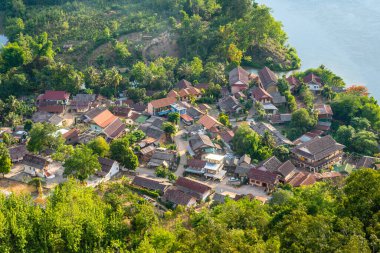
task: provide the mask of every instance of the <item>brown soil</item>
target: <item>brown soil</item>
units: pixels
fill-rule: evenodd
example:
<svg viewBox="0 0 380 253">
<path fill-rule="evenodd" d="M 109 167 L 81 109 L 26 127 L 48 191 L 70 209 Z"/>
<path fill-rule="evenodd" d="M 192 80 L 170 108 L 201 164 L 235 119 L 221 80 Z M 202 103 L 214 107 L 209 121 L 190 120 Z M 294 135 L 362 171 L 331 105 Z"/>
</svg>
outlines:
<svg viewBox="0 0 380 253">
<path fill-rule="evenodd" d="M 175 37 L 167 32 L 165 32 L 159 35 L 156 39 L 155 37 L 144 50 L 143 55 L 145 59 L 150 58 L 156 58 L 162 56 L 180 57 L 179 56 L 179 49 Z"/>
<path fill-rule="evenodd" d="M 23 183 L 11 180 L 5 179 L 0 179 L 0 190 L 8 191 L 12 192 L 16 194 L 31 194 L 36 192 L 36 188 L 33 186 Z"/>
</svg>

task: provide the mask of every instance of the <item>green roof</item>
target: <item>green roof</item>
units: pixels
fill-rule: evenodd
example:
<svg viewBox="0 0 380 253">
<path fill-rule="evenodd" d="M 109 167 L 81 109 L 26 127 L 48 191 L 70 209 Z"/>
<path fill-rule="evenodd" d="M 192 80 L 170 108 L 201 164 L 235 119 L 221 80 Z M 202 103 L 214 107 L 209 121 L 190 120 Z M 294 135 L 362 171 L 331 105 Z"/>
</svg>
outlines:
<svg viewBox="0 0 380 253">
<path fill-rule="evenodd" d="M 339 165 L 340 166 L 336 165 L 334 167 L 334 171 L 339 172 L 344 172 L 349 174 L 352 173 L 352 172 L 355 168 L 356 167 L 350 164 L 346 163 L 347 164 Z"/>
<path fill-rule="evenodd" d="M 144 123 L 145 123 L 145 121 L 149 118 L 147 116 L 143 115 L 139 116 L 136 120 L 136 122 L 141 124 Z"/>
</svg>

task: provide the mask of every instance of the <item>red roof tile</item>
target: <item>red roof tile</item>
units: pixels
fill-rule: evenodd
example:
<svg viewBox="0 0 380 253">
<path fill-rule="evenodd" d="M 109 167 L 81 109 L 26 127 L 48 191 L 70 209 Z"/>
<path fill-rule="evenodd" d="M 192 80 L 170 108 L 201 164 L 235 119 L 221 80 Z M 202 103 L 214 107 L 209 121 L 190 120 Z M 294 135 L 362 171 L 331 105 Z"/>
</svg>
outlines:
<svg viewBox="0 0 380 253">
<path fill-rule="evenodd" d="M 188 122 L 193 121 L 193 118 L 186 114 L 182 114 L 181 117 L 182 119 Z"/>
<path fill-rule="evenodd" d="M 257 88 L 253 89 L 252 93 L 253 97 L 257 100 L 266 99 L 272 99 L 272 96 L 265 90 L 260 87 L 255 87 Z"/>
<path fill-rule="evenodd" d="M 298 79 L 294 76 L 288 76 L 290 77 L 286 78 L 287 82 L 292 86 L 298 86 L 300 84 Z"/>
<path fill-rule="evenodd" d="M 263 182 L 270 184 L 274 184 L 277 182 L 278 178 L 279 177 L 275 174 L 269 171 L 262 170 L 254 168 L 252 168 L 248 173 L 248 178 Z"/>
<path fill-rule="evenodd" d="M 179 186 L 186 188 L 194 192 L 197 192 L 203 194 L 211 190 L 211 187 L 198 181 L 183 177 L 179 177 L 176 182 L 176 185 Z"/>
<path fill-rule="evenodd" d="M 95 123 L 102 128 L 104 128 L 106 127 L 117 119 L 117 116 L 113 115 L 109 110 L 104 110 L 92 119 L 94 122 Z"/>
<path fill-rule="evenodd" d="M 199 124 L 203 125 L 205 128 L 209 130 L 213 128 L 214 127 L 218 126 L 222 126 L 222 124 L 214 118 L 211 116 L 207 115 L 203 115 L 199 120 Z"/>
<path fill-rule="evenodd" d="M 172 97 L 166 97 L 168 98 L 164 98 L 156 100 L 151 101 L 150 104 L 155 108 L 160 108 L 164 107 L 169 106 L 172 104 L 174 104 L 177 100 L 176 98 Z"/>
<path fill-rule="evenodd" d="M 67 100 L 70 96 L 70 94 L 64 91 L 55 91 L 49 90 L 44 92 L 46 93 L 44 94 L 40 97 L 41 99 L 50 100 Z"/>
<path fill-rule="evenodd" d="M 303 79 L 305 83 L 309 83 L 312 82 L 322 84 L 322 82 L 321 78 L 313 73 L 312 73 L 308 74 L 308 75 L 303 78 L 305 79 Z"/>
</svg>

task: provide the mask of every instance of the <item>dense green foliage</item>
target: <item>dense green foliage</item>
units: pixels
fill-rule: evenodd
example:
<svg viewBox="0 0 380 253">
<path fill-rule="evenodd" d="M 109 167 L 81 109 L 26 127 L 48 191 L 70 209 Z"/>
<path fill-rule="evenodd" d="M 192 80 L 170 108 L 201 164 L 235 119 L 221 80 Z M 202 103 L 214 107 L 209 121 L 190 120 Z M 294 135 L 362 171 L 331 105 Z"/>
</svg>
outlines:
<svg viewBox="0 0 380 253">
<path fill-rule="evenodd" d="M 30 105 L 23 101 L 18 100 L 17 98 L 13 96 L 9 96 L 8 98 L 4 100 L 4 101 L 0 99 L 0 123 L 2 126 L 13 127 L 22 124 L 23 118 L 26 117 L 31 117 L 32 113 L 34 112 L 36 108 L 34 106 L 30 106 Z M 29 130 L 31 129 L 30 127 Z"/>
<path fill-rule="evenodd" d="M 333 100 L 331 104 L 334 113 L 334 117 L 340 124 L 335 133 L 336 139 L 345 145 L 349 151 L 353 151 L 362 154 L 369 155 L 373 155 L 379 152 L 379 138 L 378 134 L 380 130 L 380 107 L 374 99 L 374 98 L 349 92 L 347 93 L 338 94 Z"/>
<path fill-rule="evenodd" d="M 377 252 L 380 248 L 379 239 L 380 235 L 379 224 L 380 187 L 378 183 L 380 179 L 380 172 L 368 169 L 363 169 L 353 173 L 345 181 L 336 184 L 320 183 L 313 186 L 298 189 L 286 188 L 278 190 L 268 204 L 264 205 L 257 201 L 244 198 L 238 201 L 226 200 L 226 203 L 194 212 L 181 209 L 166 212 L 163 217 L 158 215 L 152 205 L 131 192 L 128 182 L 124 181 L 102 185 L 96 190 L 78 184 L 71 180 L 56 188 L 46 200 L 44 207 L 34 204 L 30 197 L 13 195 L 6 197 L 0 194 L 0 217 L 2 224 L 0 246 L 1 252 L 162 252 Z"/>
<path fill-rule="evenodd" d="M 101 166 L 98 160 L 98 155 L 92 151 L 89 147 L 82 145 L 75 147 L 74 153 L 66 159 L 63 165 L 64 169 L 64 173 L 66 176 L 71 175 L 73 176 L 82 182 L 86 180 L 90 176 L 96 172 L 101 170 Z"/>
<path fill-rule="evenodd" d="M 280 23 L 272 17 L 268 8 L 248 1 L 241 6 L 224 1 L 209 0 L 205 1 L 136 1 L 114 0 L 109 4 L 106 0 L 58 1 L 36 1 L 7 0 L 1 8 L 5 9 L 5 31 L 10 39 L 9 43 L 1 49 L 0 56 L 1 98 L 5 98 L 12 94 L 27 95 L 47 89 L 64 90 L 75 93 L 82 89 L 83 83 L 95 93 L 100 93 L 108 97 L 115 96 L 120 88 L 136 87 L 128 82 L 136 80 L 141 88 L 168 91 L 176 81 L 185 78 L 195 83 L 205 81 L 222 85 L 226 84 L 226 70 L 240 63 L 256 66 L 268 65 L 273 69 L 293 69 L 299 67 L 299 60 L 293 49 L 287 47 L 285 34 Z M 152 37 L 179 53 L 172 54 L 173 57 L 166 57 L 165 51 L 155 56 L 150 50 Z M 218 92 L 212 91 L 207 97 L 217 100 Z M 142 100 L 145 96 L 140 92 L 133 100 Z M 119 72 L 122 67 L 128 70 L 122 77 Z M 231 14 L 236 11 L 240 16 Z"/>
<path fill-rule="evenodd" d="M 106 141 L 103 137 L 99 136 L 88 143 L 87 146 L 96 154 L 101 157 L 105 157 L 109 154 L 110 148 L 109 144 Z"/>
<path fill-rule="evenodd" d="M 124 138 L 114 140 L 111 142 L 110 149 L 110 158 L 115 160 L 119 162 L 121 166 L 122 166 L 130 170 L 134 170 L 138 167 L 139 163 L 137 157 L 130 146 L 130 142 L 128 137 L 122 137 Z"/>
<path fill-rule="evenodd" d="M 12 163 L 10 155 L 8 150 L 5 144 L 4 143 L 0 143 L 0 173 L 4 174 L 2 175 L 9 173 L 12 167 Z"/>
<path fill-rule="evenodd" d="M 55 132 L 57 129 L 55 126 L 47 123 L 38 123 L 34 124 L 29 134 L 29 140 L 27 144 L 27 147 L 28 151 L 35 153 L 39 153 L 47 150 L 47 149 L 56 150 L 64 143 L 64 139 L 60 136 L 56 136 Z"/>
<path fill-rule="evenodd" d="M 253 160 L 260 161 L 264 160 L 272 156 L 273 151 L 274 147 L 274 141 L 272 136 L 268 132 L 262 137 L 250 128 L 248 124 L 243 124 L 238 127 L 232 140 L 233 150 L 239 155 L 248 154 Z"/>
</svg>

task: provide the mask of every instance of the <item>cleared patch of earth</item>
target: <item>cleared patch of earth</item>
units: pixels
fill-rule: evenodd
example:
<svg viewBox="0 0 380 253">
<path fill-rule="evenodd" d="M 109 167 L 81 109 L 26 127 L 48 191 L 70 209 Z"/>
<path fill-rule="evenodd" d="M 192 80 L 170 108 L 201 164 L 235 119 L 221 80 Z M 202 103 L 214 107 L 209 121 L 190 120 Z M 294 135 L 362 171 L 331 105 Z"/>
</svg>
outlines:
<svg viewBox="0 0 380 253">
<path fill-rule="evenodd" d="M 29 194 L 34 193 L 36 192 L 36 188 L 34 186 L 26 184 L 26 183 L 19 182 L 7 179 L 0 179 L 0 192 L 11 192 L 17 194 Z"/>
<path fill-rule="evenodd" d="M 176 36 L 167 32 L 165 32 L 161 34 L 156 38 L 154 38 L 144 50 L 143 55 L 145 59 L 150 58 L 154 59 L 163 56 L 179 57 L 179 48 L 177 44 L 176 37 Z"/>
</svg>

